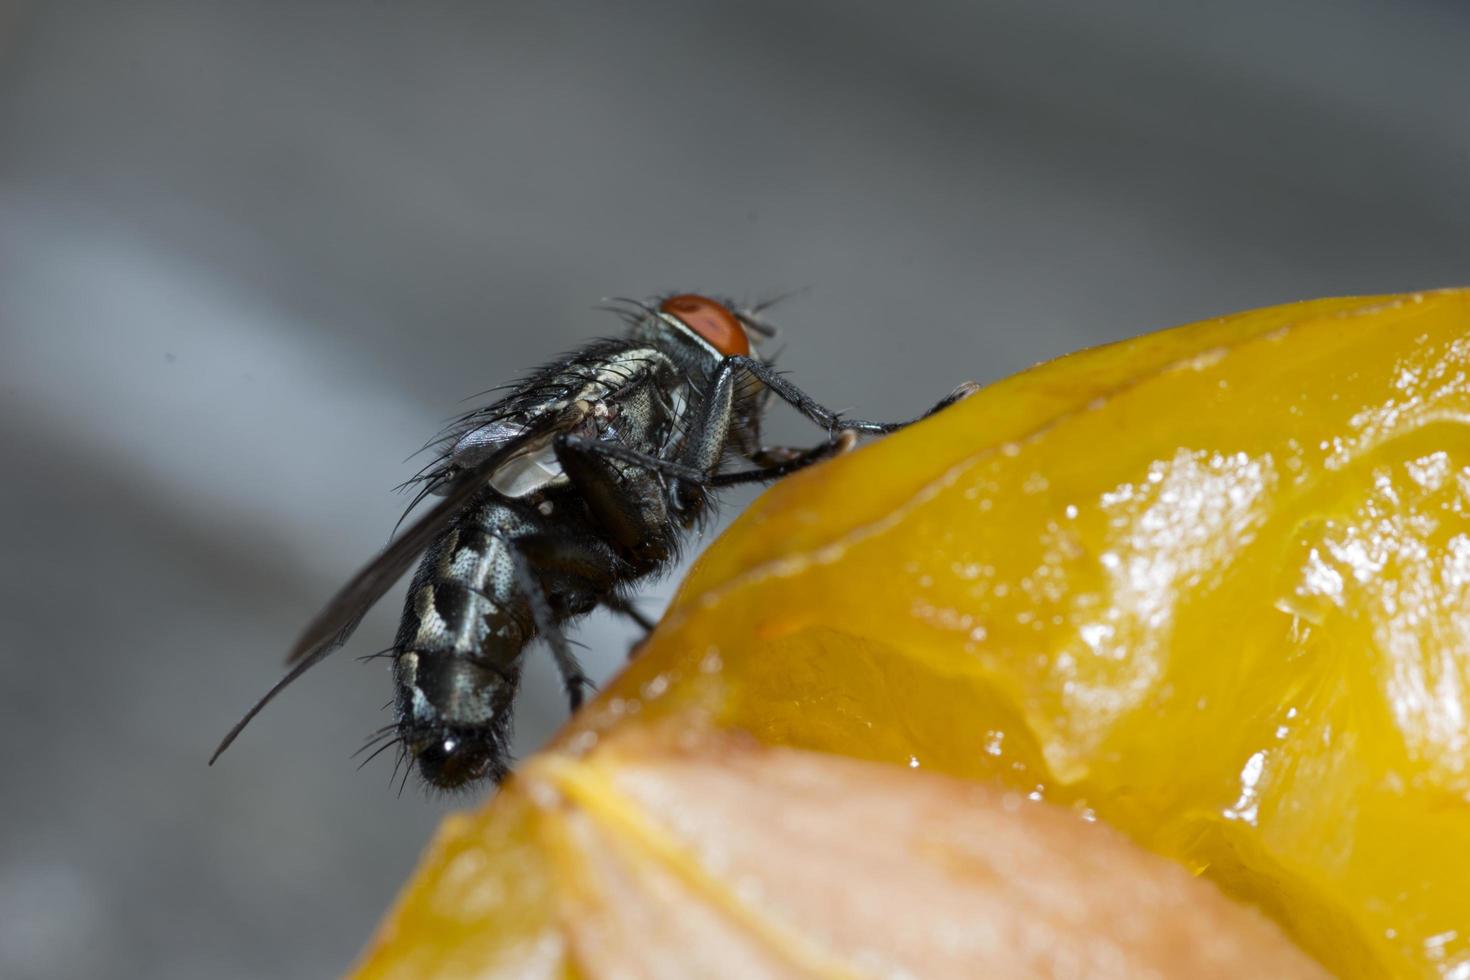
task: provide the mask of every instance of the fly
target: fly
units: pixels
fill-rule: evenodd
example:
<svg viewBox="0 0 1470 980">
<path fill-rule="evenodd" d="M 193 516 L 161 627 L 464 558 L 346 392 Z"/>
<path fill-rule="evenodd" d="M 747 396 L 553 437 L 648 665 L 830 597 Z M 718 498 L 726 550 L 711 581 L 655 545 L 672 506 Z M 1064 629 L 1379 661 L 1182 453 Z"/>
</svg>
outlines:
<svg viewBox="0 0 1470 980">
<path fill-rule="evenodd" d="M 626 300 L 615 310 L 627 325 L 624 337 L 595 341 L 529 375 L 500 400 L 460 417 L 432 446 L 435 458 L 408 485 L 419 487 L 413 507 L 433 495 L 441 498 L 349 581 L 306 628 L 286 659 L 291 670 L 229 731 L 210 760 L 211 764 L 279 692 L 346 641 L 372 606 L 417 561 L 392 654 L 396 722 L 379 733 L 380 750 L 394 745 L 430 785 L 449 790 L 485 778 L 498 782 L 508 774 L 512 711 L 525 648 L 539 636 L 553 656 L 574 712 L 589 684 L 563 633 L 563 625 L 601 605 L 653 628 L 626 599 L 629 587 L 673 563 L 682 539 L 708 512 L 713 492 L 736 484 L 769 482 L 841 451 L 860 433 L 885 434 L 903 426 L 847 418 L 818 404 L 753 352 L 752 344 L 775 333 L 752 312 L 701 295 L 679 294 L 646 303 Z M 759 422 L 773 394 L 824 430 L 825 440 L 808 449 L 762 445 Z M 965 384 L 932 409 L 929 415 L 976 390 Z"/>
</svg>

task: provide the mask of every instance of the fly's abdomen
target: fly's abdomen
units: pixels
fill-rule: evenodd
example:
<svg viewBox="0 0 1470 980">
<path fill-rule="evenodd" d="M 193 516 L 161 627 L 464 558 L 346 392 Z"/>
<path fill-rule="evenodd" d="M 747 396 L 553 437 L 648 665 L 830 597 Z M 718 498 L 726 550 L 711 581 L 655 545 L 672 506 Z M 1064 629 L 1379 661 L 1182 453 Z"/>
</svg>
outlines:
<svg viewBox="0 0 1470 980">
<path fill-rule="evenodd" d="M 429 782 L 455 786 L 480 773 L 500 778 L 508 764 L 508 744 L 512 709 L 520 671 L 520 654 L 535 633 L 528 602 L 515 588 L 516 564 L 510 537 L 518 528 L 515 514 L 494 507 L 470 513 L 429 550 L 411 584 L 395 648 L 396 703 L 403 740 Z"/>
</svg>

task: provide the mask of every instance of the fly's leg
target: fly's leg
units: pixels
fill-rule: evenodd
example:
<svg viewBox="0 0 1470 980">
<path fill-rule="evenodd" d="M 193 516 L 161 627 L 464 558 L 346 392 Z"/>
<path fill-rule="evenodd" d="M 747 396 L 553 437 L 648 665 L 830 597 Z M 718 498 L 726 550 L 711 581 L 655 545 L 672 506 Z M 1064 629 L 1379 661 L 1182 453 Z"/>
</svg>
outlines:
<svg viewBox="0 0 1470 980">
<path fill-rule="evenodd" d="M 611 595 L 601 603 L 610 610 L 633 621 L 647 633 L 651 633 L 656 627 L 656 622 L 648 617 L 622 596 Z"/>
<path fill-rule="evenodd" d="M 726 359 L 725 364 L 733 364 L 748 371 L 775 394 L 813 422 L 835 436 L 838 431 L 848 429 L 869 434 L 888 434 L 929 416 L 968 396 L 980 387 L 972 381 L 958 387 L 918 419 L 901 423 L 884 423 L 845 418 L 817 402 L 766 363 L 746 356 L 735 355 Z"/>
<path fill-rule="evenodd" d="M 635 573 L 655 566 L 673 555 L 668 508 L 657 474 L 703 482 L 704 475 L 685 465 L 636 452 L 614 444 L 567 435 L 554 443 L 558 461 L 613 542 L 633 557 Z M 611 580 L 599 592 L 599 601 L 609 609 L 635 621 L 645 630 L 645 637 L 632 645 L 628 655 L 634 657 L 656 624 L 614 592 Z M 615 460 L 637 467 L 626 475 L 614 465 Z M 614 553 L 608 567 L 625 563 Z M 670 474 L 665 465 L 677 471 Z"/>
<path fill-rule="evenodd" d="M 974 381 L 967 381 L 962 383 L 917 419 L 912 421 L 920 421 L 933 415 L 949 407 L 954 404 L 967 398 L 981 390 L 981 385 Z"/>
<path fill-rule="evenodd" d="M 795 450 L 782 447 L 763 449 L 752 459 L 759 464 L 759 468 L 712 475 L 707 484 L 714 487 L 725 487 L 754 482 L 766 482 L 777 479 L 831 457 L 847 452 L 856 444 L 857 433 L 846 428 L 834 438 L 815 447 L 803 450 Z"/>
<path fill-rule="evenodd" d="M 711 477 L 708 472 L 676 461 L 655 456 L 616 444 L 578 436 L 564 436 L 558 445 L 559 450 L 563 447 L 571 451 L 593 457 L 603 457 L 654 472 L 670 478 L 701 484 L 707 483 Z M 585 485 L 574 476 L 573 481 L 580 487 Z"/>
<path fill-rule="evenodd" d="M 703 504 L 703 493 L 724 453 L 732 420 L 734 384 L 738 367 L 728 358 L 720 366 L 688 432 L 680 459 L 666 459 L 605 441 L 570 435 L 563 436 L 556 442 L 556 452 L 565 472 L 588 496 L 593 509 L 617 538 L 635 541 L 667 523 L 669 507 L 664 504 L 662 494 L 653 493 L 650 485 L 644 493 L 631 492 L 626 478 L 609 464 L 613 459 L 673 480 L 671 509 L 682 517 L 697 511 Z"/>
<path fill-rule="evenodd" d="M 631 620 L 643 629 L 643 636 L 631 643 L 628 650 L 628 659 L 632 659 L 638 655 L 656 627 L 656 623 L 640 611 L 629 601 L 623 597 L 614 594 L 604 599 L 602 604 L 610 610 Z"/>
<path fill-rule="evenodd" d="M 756 465 L 762 468 L 772 468 L 790 463 L 812 452 L 810 447 L 804 448 L 781 446 L 767 447 L 763 446 L 748 456 Z"/>
<path fill-rule="evenodd" d="M 618 461 L 678 479 L 702 479 L 703 475 L 690 468 L 603 441 L 572 435 L 562 435 L 553 445 L 558 462 L 615 546 L 631 557 L 635 572 L 648 571 L 672 556 L 674 547 L 668 510 L 658 479 L 647 473 L 621 471 L 613 462 Z M 678 472 L 669 473 L 664 464 L 674 467 Z"/>
<path fill-rule="evenodd" d="M 557 443 L 557 453 L 570 477 L 581 486 L 587 484 L 565 464 L 564 453 L 575 454 L 589 471 L 594 459 L 617 460 L 702 489 L 773 480 L 851 448 L 857 432 L 885 435 L 912 423 L 884 423 L 847 419 L 816 402 L 763 362 L 737 355 L 725 359 L 719 368 L 680 459 L 671 461 L 612 443 L 576 436 L 563 436 Z M 830 433 L 828 442 L 807 450 L 794 450 L 783 447 L 763 449 L 752 457 L 758 468 L 726 474 L 714 474 L 729 436 L 735 375 L 741 369 L 747 370 L 789 404 Z M 920 418 L 928 417 L 977 391 L 979 386 L 970 381 L 955 389 Z M 691 504 L 687 494 L 681 494 L 676 505 L 683 510 Z M 620 524 L 626 524 L 626 504 L 617 518 Z"/>
<path fill-rule="evenodd" d="M 516 585 L 526 599 L 538 631 L 546 640 L 564 684 L 571 710 L 575 712 L 583 702 L 585 689 L 592 686 L 572 651 L 554 615 L 543 589 L 526 557 L 516 547 L 510 549 L 514 556 Z"/>
<path fill-rule="evenodd" d="M 543 576 L 553 575 L 565 586 L 559 591 L 590 596 L 602 595 L 615 586 L 618 573 L 624 563 L 618 554 L 603 541 L 591 535 L 572 532 L 547 530 L 539 533 L 526 533 L 516 536 L 516 547 L 522 557 Z M 581 604 L 574 599 L 570 604 L 574 607 Z M 567 611 L 574 613 L 582 610 L 574 608 Z"/>
<path fill-rule="evenodd" d="M 519 536 L 516 542 L 523 557 L 543 575 L 553 574 L 567 581 L 566 593 L 585 596 L 585 604 L 574 600 L 569 613 L 587 612 L 599 604 L 632 620 L 643 628 L 645 635 L 630 647 L 629 658 L 639 650 L 656 624 L 624 598 L 614 593 L 617 571 L 625 564 L 620 556 L 601 540 L 591 536 L 546 533 Z"/>
<path fill-rule="evenodd" d="M 680 460 L 667 460 L 610 443 L 575 437 L 564 437 L 564 442 L 574 442 L 578 449 L 638 466 L 699 487 L 718 487 L 772 480 L 851 448 L 856 433 L 887 434 L 934 414 L 980 390 L 974 381 L 962 384 L 915 421 L 899 423 L 881 423 L 846 418 L 816 402 L 764 362 L 738 355 L 725 358 L 717 373 L 697 424 L 691 430 L 684 455 Z M 713 474 L 724 451 L 730 428 L 735 374 L 738 369 L 748 370 L 772 391 L 818 425 L 828 430 L 829 441 L 809 450 L 793 450 L 782 447 L 763 449 L 752 457 L 759 468 L 727 474 Z"/>
<path fill-rule="evenodd" d="M 578 437 L 566 437 L 567 443 L 577 451 L 608 458 L 658 473 L 666 477 L 703 487 L 720 488 L 754 482 L 769 482 L 846 451 L 856 443 L 856 432 L 845 428 L 831 440 L 805 450 L 767 449 L 766 465 L 752 469 L 716 474 L 676 461 L 654 456 L 614 444 Z"/>
<path fill-rule="evenodd" d="M 680 462 L 708 476 L 716 469 L 725 452 L 732 423 L 734 394 L 737 369 L 731 358 L 726 358 L 718 368 L 707 393 L 699 407 L 699 414 L 689 432 Z"/>
</svg>

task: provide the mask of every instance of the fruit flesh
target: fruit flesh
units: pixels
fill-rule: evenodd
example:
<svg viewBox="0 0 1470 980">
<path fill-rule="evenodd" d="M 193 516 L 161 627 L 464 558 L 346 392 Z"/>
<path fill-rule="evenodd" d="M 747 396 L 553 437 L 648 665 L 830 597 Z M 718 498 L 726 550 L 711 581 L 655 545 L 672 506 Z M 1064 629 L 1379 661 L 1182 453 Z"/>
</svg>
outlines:
<svg viewBox="0 0 1470 980">
<path fill-rule="evenodd" d="M 1470 649 L 1470 292 L 1319 301 L 1241 314 L 1074 355 L 998 383 L 923 424 L 776 485 L 699 560 L 645 651 L 565 733 L 552 752 L 582 753 L 613 728 L 642 727 L 677 714 L 689 724 L 745 730 L 760 740 L 994 781 L 1099 818 L 1268 912 L 1331 971 L 1344 976 L 1470 976 Z"/>
<path fill-rule="evenodd" d="M 433 890 L 438 910 L 418 906 L 399 918 L 403 929 L 442 941 L 410 945 L 388 936 L 365 976 L 552 976 L 707 978 L 796 977 L 1186 976 L 1227 980 L 1250 974 L 1317 980 L 1325 973 L 1257 912 L 1230 902 L 1209 886 L 1102 826 L 997 787 L 826 754 L 758 747 L 747 738 L 695 733 L 677 719 L 669 728 L 622 730 L 582 757 L 555 755 L 530 761 L 506 793 L 531 802 L 513 806 L 556 893 L 534 933 L 540 940 L 507 947 L 504 917 L 517 915 L 522 902 L 546 898 L 503 889 L 509 880 L 453 847 Z M 472 824 L 445 836 L 507 844 L 492 821 L 481 839 Z"/>
</svg>

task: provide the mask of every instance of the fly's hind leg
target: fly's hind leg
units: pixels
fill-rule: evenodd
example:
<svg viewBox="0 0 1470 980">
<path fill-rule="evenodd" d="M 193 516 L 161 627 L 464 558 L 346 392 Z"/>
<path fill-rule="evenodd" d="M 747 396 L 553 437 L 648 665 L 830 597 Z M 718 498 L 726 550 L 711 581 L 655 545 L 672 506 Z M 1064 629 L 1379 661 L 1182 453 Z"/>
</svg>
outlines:
<svg viewBox="0 0 1470 980">
<path fill-rule="evenodd" d="M 582 705 L 586 689 L 593 686 L 570 647 L 543 589 L 526 557 L 519 549 L 512 548 L 515 559 L 515 574 L 517 587 L 527 601 L 538 632 L 545 638 L 562 679 L 571 710 L 575 712 Z"/>
<path fill-rule="evenodd" d="M 644 630 L 645 634 L 651 633 L 655 629 L 657 624 L 633 605 L 633 603 L 621 596 L 611 595 L 603 600 L 602 604 L 610 610 L 631 620 Z"/>
<path fill-rule="evenodd" d="M 672 520 L 659 476 L 670 476 L 703 486 L 708 476 L 694 468 L 598 441 L 564 435 L 555 445 L 558 461 L 616 547 L 629 556 L 628 579 L 649 571 L 673 557 Z M 599 594 L 598 603 L 642 626 L 645 635 L 630 647 L 629 658 L 637 654 L 656 624 L 615 591 L 611 581 Z M 633 464 L 629 472 L 621 471 L 614 463 Z"/>
<path fill-rule="evenodd" d="M 614 591 L 618 583 L 618 573 L 626 567 L 624 560 L 604 542 L 594 537 L 577 535 L 543 533 L 521 536 L 517 543 L 524 557 L 543 575 L 552 574 L 562 583 L 564 595 L 571 598 L 566 612 L 573 615 L 588 612 L 598 604 L 633 621 L 643 629 L 644 635 L 630 648 L 630 657 L 641 647 L 656 624 L 625 598 Z"/>
<path fill-rule="evenodd" d="M 630 660 L 637 656 L 648 641 L 657 624 L 639 610 L 628 599 L 615 594 L 603 599 L 602 604 L 608 609 L 631 620 L 643 629 L 643 635 L 629 645 L 628 654 Z"/>
</svg>

